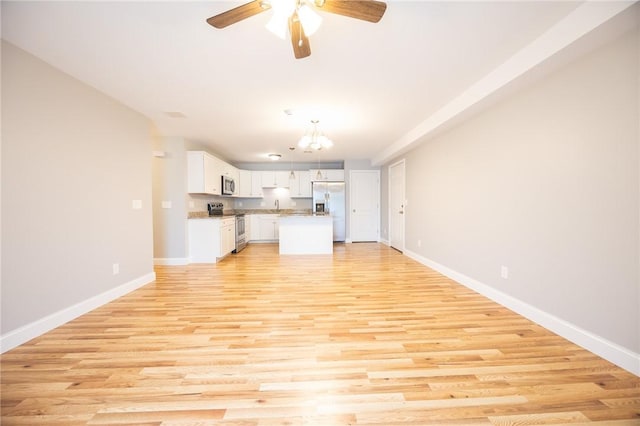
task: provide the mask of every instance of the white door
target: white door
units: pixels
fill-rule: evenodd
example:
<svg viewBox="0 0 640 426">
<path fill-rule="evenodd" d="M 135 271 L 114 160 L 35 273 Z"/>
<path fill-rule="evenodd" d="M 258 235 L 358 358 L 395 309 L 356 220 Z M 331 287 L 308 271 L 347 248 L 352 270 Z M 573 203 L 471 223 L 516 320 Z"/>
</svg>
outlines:
<svg viewBox="0 0 640 426">
<path fill-rule="evenodd" d="M 405 234 L 404 230 L 405 226 L 404 216 L 405 208 L 405 162 L 403 160 L 394 164 L 389 167 L 389 229 L 390 231 L 389 236 L 390 246 L 400 251 L 404 251 Z"/>
<path fill-rule="evenodd" d="M 375 170 L 352 170 L 349 175 L 350 197 L 350 237 L 353 242 L 374 241 L 378 241 L 379 217 L 379 171 Z"/>
</svg>

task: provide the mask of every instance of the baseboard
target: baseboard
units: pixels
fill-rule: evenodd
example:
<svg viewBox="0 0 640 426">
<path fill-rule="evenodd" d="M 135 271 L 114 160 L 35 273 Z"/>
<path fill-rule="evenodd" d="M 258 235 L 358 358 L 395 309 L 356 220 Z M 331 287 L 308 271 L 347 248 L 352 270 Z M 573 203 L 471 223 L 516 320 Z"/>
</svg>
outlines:
<svg viewBox="0 0 640 426">
<path fill-rule="evenodd" d="M 630 350 L 570 323 L 476 280 L 411 251 L 405 250 L 404 254 L 426 266 L 435 270 L 444 275 L 534 322 L 601 357 L 640 377 L 640 355 Z"/>
<path fill-rule="evenodd" d="M 381 237 L 378 241 L 383 244 L 387 245 L 388 246 L 390 245 L 389 241 L 387 239 L 383 239 Z"/>
<path fill-rule="evenodd" d="M 70 321 L 86 313 L 120 297 L 155 280 L 155 273 L 151 272 L 124 284 L 59 311 L 0 336 L 0 353 L 3 353 Z"/>
<path fill-rule="evenodd" d="M 173 266 L 186 265 L 190 262 L 188 258 L 154 258 L 153 261 L 154 265 L 160 265 Z"/>
</svg>

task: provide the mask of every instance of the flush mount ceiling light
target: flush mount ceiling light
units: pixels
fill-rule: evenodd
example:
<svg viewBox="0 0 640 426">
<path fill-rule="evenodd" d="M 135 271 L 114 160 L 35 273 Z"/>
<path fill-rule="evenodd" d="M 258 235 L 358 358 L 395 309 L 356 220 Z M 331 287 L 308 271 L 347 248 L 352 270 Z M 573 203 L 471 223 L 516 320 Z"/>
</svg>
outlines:
<svg viewBox="0 0 640 426">
<path fill-rule="evenodd" d="M 375 23 L 381 19 L 386 9 L 386 3 L 374 0 L 254 0 L 247 3 L 206 19 L 211 26 L 220 29 L 270 9 L 274 12 L 266 26 L 268 30 L 284 40 L 289 33 L 295 57 L 298 59 L 308 57 L 311 53 L 308 37 L 317 31 L 323 19 L 315 11 L 323 11 Z"/>
<path fill-rule="evenodd" d="M 333 142 L 327 137 L 324 134 L 318 127 L 319 120 L 311 120 L 312 128 L 305 133 L 298 143 L 298 146 L 303 149 L 310 148 L 314 150 L 320 150 L 324 148 L 330 148 L 333 146 Z"/>
<path fill-rule="evenodd" d="M 278 154 L 272 153 L 273 154 L 268 154 L 268 158 L 272 160 L 272 161 L 276 161 L 280 160 L 281 156 L 282 155 Z"/>
</svg>

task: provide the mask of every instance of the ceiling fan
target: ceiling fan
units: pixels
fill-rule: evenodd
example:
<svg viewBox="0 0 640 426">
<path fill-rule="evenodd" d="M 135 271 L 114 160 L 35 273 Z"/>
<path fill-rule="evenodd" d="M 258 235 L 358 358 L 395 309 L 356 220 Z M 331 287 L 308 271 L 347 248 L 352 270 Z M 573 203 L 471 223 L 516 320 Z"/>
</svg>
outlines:
<svg viewBox="0 0 640 426">
<path fill-rule="evenodd" d="M 209 18 L 207 22 L 214 27 L 220 29 L 270 9 L 274 9 L 274 14 L 267 25 L 268 29 L 284 39 L 288 31 L 290 35 L 294 56 L 298 59 L 309 56 L 311 52 L 308 37 L 313 34 L 320 24 L 322 18 L 312 9 L 311 4 L 318 10 L 376 23 L 381 19 L 387 7 L 386 3 L 375 0 L 255 0 Z"/>
</svg>

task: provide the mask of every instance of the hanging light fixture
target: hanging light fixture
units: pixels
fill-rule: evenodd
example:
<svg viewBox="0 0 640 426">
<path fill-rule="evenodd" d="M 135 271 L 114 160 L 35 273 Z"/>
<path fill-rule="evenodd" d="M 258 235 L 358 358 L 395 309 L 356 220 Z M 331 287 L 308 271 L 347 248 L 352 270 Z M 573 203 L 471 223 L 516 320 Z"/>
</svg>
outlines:
<svg viewBox="0 0 640 426">
<path fill-rule="evenodd" d="M 295 174 L 293 170 L 293 152 L 295 149 L 295 147 L 289 147 L 290 153 L 291 153 L 290 158 L 290 173 L 289 178 L 291 179 L 295 179 Z"/>
<path fill-rule="evenodd" d="M 318 150 L 317 157 L 317 170 L 316 174 L 315 179 L 319 181 L 323 179 L 320 167 L 320 153 Z"/>
<path fill-rule="evenodd" d="M 307 131 L 303 137 L 299 140 L 298 146 L 304 149 L 310 148 L 314 150 L 320 150 L 324 148 L 329 148 L 333 146 L 333 142 L 327 137 L 326 137 L 322 131 L 318 129 L 319 120 L 311 120 L 313 128 Z"/>
</svg>

